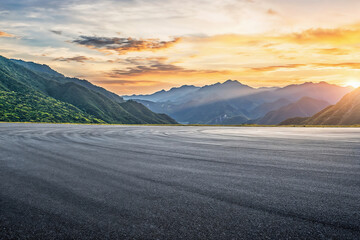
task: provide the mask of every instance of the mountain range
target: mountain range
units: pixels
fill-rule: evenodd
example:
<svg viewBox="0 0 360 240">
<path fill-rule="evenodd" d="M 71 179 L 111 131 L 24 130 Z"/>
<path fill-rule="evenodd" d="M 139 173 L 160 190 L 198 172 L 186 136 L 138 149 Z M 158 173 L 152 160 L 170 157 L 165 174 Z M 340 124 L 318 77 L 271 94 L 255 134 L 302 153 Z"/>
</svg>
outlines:
<svg viewBox="0 0 360 240">
<path fill-rule="evenodd" d="M 182 85 L 184 86 L 171 88 L 169 91 L 162 90 L 154 93 L 150 95 L 140 95 L 122 96 L 124 100 L 135 99 L 148 101 L 159 102 L 169 102 L 167 101 L 174 102 L 178 102 L 182 100 L 182 97 L 186 96 L 186 95 L 191 93 L 194 92 L 200 88 L 193 85 Z"/>
<path fill-rule="evenodd" d="M 353 91 L 345 95 L 339 102 L 334 105 L 329 106 L 321 111 L 310 117 L 306 117 L 300 118 L 302 117 L 291 118 L 284 121 L 279 124 L 284 125 L 351 125 L 360 124 L 360 88 L 358 88 Z"/>
<path fill-rule="evenodd" d="M 262 117 L 253 121 L 252 123 L 264 125 L 273 125 L 278 124 L 287 119 L 290 118 L 302 116 L 307 117 L 311 116 L 320 111 L 331 104 L 327 103 L 329 102 L 308 97 L 304 97 L 294 103 L 291 103 L 276 110 L 269 112 Z"/>
<path fill-rule="evenodd" d="M 25 121 L 48 122 L 69 122 L 92 123 L 114 123 L 137 124 L 172 124 L 177 122 L 165 114 L 160 114 L 152 112 L 142 104 L 132 101 L 126 101 L 121 97 L 103 88 L 96 86 L 85 80 L 74 78 L 69 78 L 53 70 L 46 65 L 10 59 L 0 56 L 0 121 Z"/>
<path fill-rule="evenodd" d="M 191 124 L 242 124 L 246 123 L 251 124 L 278 124 L 288 118 L 297 117 L 308 117 L 328 106 L 337 102 L 346 94 L 354 89 L 351 87 L 343 87 L 324 82 L 316 83 L 308 82 L 301 84 L 295 84 L 279 88 L 253 88 L 243 84 L 235 80 L 228 80 L 223 83 L 218 83 L 201 87 L 186 85 L 177 88 L 173 88 L 167 91 L 163 90 L 150 95 L 140 95 L 122 96 L 126 99 L 130 99 L 143 104 L 151 110 L 155 112 L 167 114 L 180 123 Z"/>
<path fill-rule="evenodd" d="M 0 56 L 0 121 L 60 122 L 97 123 L 154 124 L 173 124 L 178 122 L 186 124 L 214 124 L 227 125 L 250 124 L 272 125 L 281 124 L 308 124 L 312 125 L 323 124 L 330 125 L 339 124 L 344 125 L 360 123 L 359 115 L 360 107 L 360 90 L 349 87 L 342 87 L 324 82 L 316 83 L 309 82 L 282 87 L 262 88 L 254 88 L 235 80 L 231 80 L 201 87 L 190 85 L 175 87 L 167 91 L 163 90 L 147 95 L 130 95 L 122 97 L 103 88 L 81 79 L 67 77 L 45 65 L 20 60 L 10 59 Z"/>
</svg>

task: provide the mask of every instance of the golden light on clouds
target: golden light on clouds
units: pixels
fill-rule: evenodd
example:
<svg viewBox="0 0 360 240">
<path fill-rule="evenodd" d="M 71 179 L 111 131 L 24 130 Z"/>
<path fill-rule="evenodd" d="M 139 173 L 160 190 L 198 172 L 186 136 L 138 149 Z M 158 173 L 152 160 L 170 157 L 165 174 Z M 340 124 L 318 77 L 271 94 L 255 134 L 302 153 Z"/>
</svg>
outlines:
<svg viewBox="0 0 360 240">
<path fill-rule="evenodd" d="M 14 37 L 14 35 L 1 31 L 0 32 L 0 37 Z"/>
<path fill-rule="evenodd" d="M 354 61 L 360 57 L 359 51 L 360 25 L 354 25 L 333 29 L 310 29 L 299 32 L 273 35 L 268 33 L 251 35 L 230 34 L 209 36 L 185 36 L 158 49 L 145 53 L 133 55 L 121 53 L 117 60 L 108 60 L 107 66 L 99 68 L 104 72 L 103 79 L 99 84 L 119 93 L 127 87 L 128 91 L 135 91 L 141 88 L 141 92 L 151 92 L 159 89 L 186 84 L 202 85 L 211 82 L 216 82 L 231 78 L 252 86 L 281 86 L 308 81 L 328 81 L 336 84 L 345 85 L 344 77 L 357 76 L 360 69 L 360 62 Z M 129 47 L 129 52 L 142 51 Z M 117 55 L 118 49 L 111 55 Z"/>
<path fill-rule="evenodd" d="M 124 38 L 114 37 L 110 38 L 108 37 L 86 36 L 80 36 L 79 38 L 72 41 L 72 42 L 83 46 L 110 54 L 115 53 L 122 55 L 126 54 L 129 52 L 155 51 L 168 48 L 179 42 L 182 39 L 178 37 L 168 41 L 162 41 L 158 39 L 135 39 L 131 37 Z"/>
<path fill-rule="evenodd" d="M 347 81 L 346 84 L 347 86 L 351 86 L 355 88 L 359 88 L 360 86 L 360 79 L 351 79 Z"/>
<path fill-rule="evenodd" d="M 311 1 L 267 0 L 262 1 L 236 0 L 218 1 L 214 0 L 192 1 L 161 0 L 147 1 L 118 1 L 112 0 L 99 2 L 75 1 L 65 0 L 59 5 L 55 3 L 47 7 L 56 9 L 59 18 L 51 18 L 37 6 L 16 10 L 8 11 L 0 25 L 0 29 L 7 30 L 0 33 L 1 48 L 0 53 L 6 56 L 47 64 L 66 75 L 84 78 L 120 94 L 149 93 L 162 89 L 187 84 L 202 85 L 234 79 L 251 86 L 280 86 L 311 81 L 316 82 L 324 81 L 345 86 L 350 79 L 358 79 L 360 75 L 360 1 L 348 0 Z M 97 14 L 100 8 L 107 18 Z M 15 42 L 10 33 L 17 36 Z"/>
</svg>

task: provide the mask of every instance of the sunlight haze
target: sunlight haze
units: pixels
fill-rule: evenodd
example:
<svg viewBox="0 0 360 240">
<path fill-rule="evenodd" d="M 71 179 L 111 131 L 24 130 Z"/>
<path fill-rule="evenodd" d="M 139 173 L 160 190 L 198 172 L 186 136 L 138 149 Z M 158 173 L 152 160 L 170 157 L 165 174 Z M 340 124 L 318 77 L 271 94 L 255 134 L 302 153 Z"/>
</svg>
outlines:
<svg viewBox="0 0 360 240">
<path fill-rule="evenodd" d="M 0 4 L 0 54 L 10 58 L 21 59 L 46 64 L 68 76 L 83 78 L 121 95 L 128 94 L 150 93 L 163 89 L 189 84 L 200 86 L 235 79 L 252 87 L 273 86 L 325 81 L 333 84 L 359 86 L 355 83 L 346 79 L 359 79 L 360 9 L 360 2 L 355 0 L 302 1 L 288 0 L 235 0 L 215 1 L 211 0 L 191 1 L 162 0 L 148 1 L 144 0 L 104 1 L 82 0 L 47 1 L 43 0 L 25 1 L 2 0 Z"/>
</svg>

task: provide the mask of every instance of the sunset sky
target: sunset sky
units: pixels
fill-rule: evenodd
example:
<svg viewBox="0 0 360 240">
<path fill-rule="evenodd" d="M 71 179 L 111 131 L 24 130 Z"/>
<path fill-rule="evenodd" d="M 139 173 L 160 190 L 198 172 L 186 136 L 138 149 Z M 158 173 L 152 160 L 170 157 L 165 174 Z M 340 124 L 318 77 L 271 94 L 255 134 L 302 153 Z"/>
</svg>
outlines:
<svg viewBox="0 0 360 240">
<path fill-rule="evenodd" d="M 282 86 L 295 83 L 324 81 L 342 85 L 355 85 L 360 79 L 360 0 L 183 0 L 61 0 L 0 0 L 0 54 L 6 57 L 27 60 L 49 65 L 54 69 L 68 76 L 83 78 L 119 94 L 148 93 L 185 84 L 190 84 L 199 86 L 234 79 L 254 87 L 269 86 Z"/>
</svg>

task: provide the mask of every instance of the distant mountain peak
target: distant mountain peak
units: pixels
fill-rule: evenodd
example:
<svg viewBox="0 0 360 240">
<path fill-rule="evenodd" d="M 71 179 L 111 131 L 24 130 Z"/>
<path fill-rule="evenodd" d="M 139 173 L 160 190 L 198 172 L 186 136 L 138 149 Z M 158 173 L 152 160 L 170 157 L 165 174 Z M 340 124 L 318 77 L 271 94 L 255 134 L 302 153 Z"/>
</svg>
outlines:
<svg viewBox="0 0 360 240">
<path fill-rule="evenodd" d="M 232 80 L 230 79 L 226 81 L 221 84 L 226 85 L 233 84 L 247 86 L 245 85 L 240 82 L 236 80 Z"/>
<path fill-rule="evenodd" d="M 358 88 L 347 94 L 338 102 L 334 105 L 328 107 L 317 113 L 311 117 L 303 118 L 290 118 L 286 120 L 281 123 L 283 125 L 288 125 L 292 124 L 296 125 L 300 124 L 315 125 L 349 125 L 360 124 L 360 88 Z"/>
<path fill-rule="evenodd" d="M 193 88 L 197 88 L 193 85 L 183 85 L 179 87 L 173 87 L 168 91 L 182 89 Z M 165 90 L 161 90 L 164 91 L 165 93 Z"/>
<path fill-rule="evenodd" d="M 306 82 L 298 84 L 295 84 L 289 85 L 286 87 L 293 86 L 311 86 L 311 85 L 315 86 L 319 85 L 328 86 L 338 86 L 338 85 L 326 82 L 327 81 L 322 81 L 318 82 Z"/>
<path fill-rule="evenodd" d="M 229 79 L 227 80 L 222 84 L 233 83 L 240 83 L 236 80 L 233 80 Z"/>
<path fill-rule="evenodd" d="M 219 87 L 223 88 L 236 87 L 234 88 L 238 87 L 253 88 L 249 86 L 241 83 L 239 81 L 235 80 L 228 79 L 228 80 L 222 83 L 218 82 L 214 84 L 206 85 L 200 88 L 203 89 L 213 89 Z"/>
<path fill-rule="evenodd" d="M 323 81 L 319 81 L 321 82 L 314 82 L 316 83 L 312 82 L 305 82 L 304 85 L 325 85 L 330 86 L 328 85 L 333 85 L 335 84 L 330 84 L 330 83 Z"/>
<path fill-rule="evenodd" d="M 296 102 L 290 104 L 282 107 L 276 110 L 268 112 L 265 116 L 261 118 L 256 120 L 256 124 L 266 124 L 270 125 L 274 124 L 278 124 L 282 122 L 287 119 L 297 117 L 308 117 L 330 105 L 328 102 L 305 96 Z"/>
<path fill-rule="evenodd" d="M 183 85 L 179 87 L 173 87 L 169 90 L 165 90 L 163 89 L 152 94 L 136 95 L 135 94 L 130 96 L 127 95 L 123 96 L 126 100 L 132 99 L 150 101 L 156 102 L 160 102 L 177 101 L 182 98 L 186 95 L 194 92 L 200 88 L 193 85 Z"/>
</svg>

